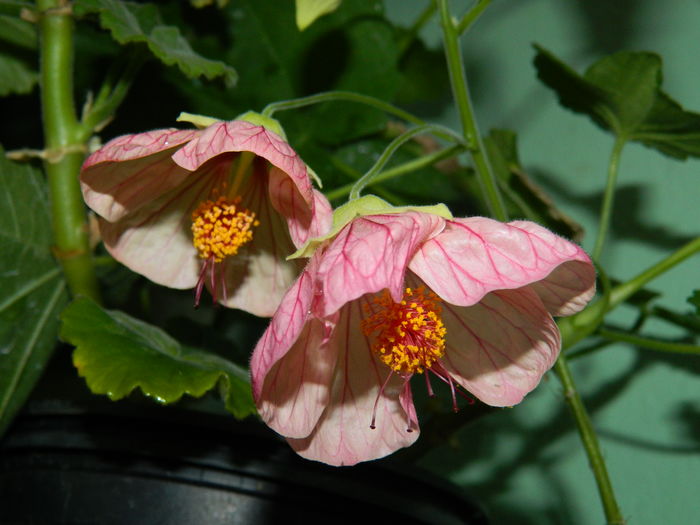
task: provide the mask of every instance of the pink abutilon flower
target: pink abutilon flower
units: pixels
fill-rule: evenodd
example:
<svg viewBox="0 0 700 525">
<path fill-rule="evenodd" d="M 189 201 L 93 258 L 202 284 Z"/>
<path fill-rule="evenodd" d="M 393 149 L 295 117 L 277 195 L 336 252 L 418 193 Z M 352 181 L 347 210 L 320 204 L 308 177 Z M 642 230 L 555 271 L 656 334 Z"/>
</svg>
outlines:
<svg viewBox="0 0 700 525">
<path fill-rule="evenodd" d="M 179 289 L 196 288 L 196 303 L 205 284 L 217 302 L 262 316 L 270 316 L 301 269 L 295 261 L 286 261 L 285 257 L 312 237 L 326 233 L 331 223 L 331 209 L 325 198 L 312 187 L 305 165 L 285 140 L 270 130 L 243 120 L 217 122 L 201 130 L 166 129 L 117 137 L 86 159 L 80 175 L 85 202 L 100 216 L 100 229 L 105 246 L 115 258 L 133 270 L 160 284 Z"/>
<path fill-rule="evenodd" d="M 410 385 L 411 377 L 422 374 L 432 395 L 430 376 L 448 383 L 456 411 L 455 393 L 462 389 L 491 406 L 509 406 L 519 403 L 553 364 L 560 349 L 560 334 L 552 316 L 569 315 L 582 309 L 594 294 L 595 272 L 589 257 L 576 245 L 529 221 L 502 222 L 480 217 L 449 220 L 433 214 L 411 211 L 401 213 L 358 216 L 318 247 L 303 273 L 284 297 L 268 328 L 256 347 L 251 362 L 253 392 L 260 415 L 269 426 L 282 435 L 301 456 L 335 465 L 347 465 L 384 456 L 417 440 L 419 428 Z"/>
</svg>

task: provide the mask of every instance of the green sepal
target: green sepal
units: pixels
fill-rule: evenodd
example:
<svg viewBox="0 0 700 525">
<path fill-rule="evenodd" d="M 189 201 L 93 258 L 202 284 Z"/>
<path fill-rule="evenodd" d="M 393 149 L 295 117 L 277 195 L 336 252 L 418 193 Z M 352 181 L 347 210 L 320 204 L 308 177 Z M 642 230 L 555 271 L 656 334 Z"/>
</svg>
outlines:
<svg viewBox="0 0 700 525">
<path fill-rule="evenodd" d="M 175 121 L 180 122 L 185 122 L 193 124 L 197 129 L 203 129 L 218 122 L 222 121 L 213 117 L 204 116 L 204 115 L 193 114 L 185 112 L 181 112 Z"/>
<path fill-rule="evenodd" d="M 448 220 L 453 218 L 452 214 L 446 205 L 441 203 L 427 206 L 403 206 L 397 207 L 374 195 L 366 195 L 347 202 L 334 210 L 332 227 L 327 235 L 311 239 L 301 248 L 287 258 L 287 260 L 305 257 L 310 257 L 321 243 L 337 235 L 343 227 L 357 217 L 369 215 L 395 214 L 413 211 L 437 215 Z"/>
<path fill-rule="evenodd" d="M 269 117 L 253 111 L 247 111 L 237 116 L 234 120 L 243 120 L 255 125 L 263 127 L 270 131 L 274 132 L 286 141 L 287 141 L 286 134 L 279 121 L 271 117 Z"/>
</svg>

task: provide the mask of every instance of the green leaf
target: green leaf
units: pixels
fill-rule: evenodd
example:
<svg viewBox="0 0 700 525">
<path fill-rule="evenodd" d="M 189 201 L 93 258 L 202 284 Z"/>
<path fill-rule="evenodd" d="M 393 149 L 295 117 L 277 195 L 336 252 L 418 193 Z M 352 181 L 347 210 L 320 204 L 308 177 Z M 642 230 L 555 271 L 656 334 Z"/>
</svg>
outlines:
<svg viewBox="0 0 700 525">
<path fill-rule="evenodd" d="M 51 241 L 46 188 L 40 172 L 28 165 L 19 165 L 8 160 L 0 149 L 0 208 L 3 212 L 0 216 L 0 339 L 0 435 L 4 431 L 31 392 L 55 346 L 58 329 L 58 314 L 68 300 L 60 269 L 51 254 Z"/>
<path fill-rule="evenodd" d="M 700 290 L 695 290 L 692 295 L 687 299 L 688 303 L 689 303 L 695 307 L 697 316 L 700 316 Z"/>
<path fill-rule="evenodd" d="M 22 48 L 33 50 L 37 50 L 37 33 L 34 25 L 15 16 L 0 15 L 0 39 L 6 43 Z"/>
<path fill-rule="evenodd" d="M 26 94 L 32 91 L 38 80 L 38 73 L 36 69 L 37 57 L 36 53 L 37 41 L 36 31 L 33 25 L 15 16 L 0 15 L 0 41 L 2 45 L 0 49 L 0 96 L 5 96 L 11 94 Z"/>
<path fill-rule="evenodd" d="M 143 4 L 114 0 L 76 0 L 73 8 L 76 15 L 81 16 L 93 13 L 99 14 L 100 23 L 103 28 L 109 30 L 113 38 L 121 44 L 136 43 L 145 43 L 156 58 L 168 65 L 176 65 L 189 78 L 203 77 L 210 79 L 222 77 L 229 87 L 234 86 L 238 76 L 232 67 L 220 61 L 210 60 L 195 53 L 176 27 L 163 25 L 157 6 L 153 4 Z"/>
<path fill-rule="evenodd" d="M 5 96 L 11 94 L 27 94 L 31 92 L 38 81 L 39 74 L 28 61 L 13 55 L 0 51 L 0 96 Z"/>
<path fill-rule="evenodd" d="M 681 106 L 661 90 L 662 74 L 662 61 L 658 55 L 648 52 L 620 52 L 604 57 L 589 67 L 581 76 L 545 49 L 535 45 L 537 52 L 534 62 L 540 79 L 557 93 L 560 103 L 573 111 L 589 115 L 599 126 L 626 140 L 636 141 L 675 158 L 700 157 L 700 114 L 684 110 Z"/>
<path fill-rule="evenodd" d="M 296 0 L 296 24 L 299 30 L 303 31 L 317 19 L 336 10 L 340 4 L 342 0 Z"/>
<path fill-rule="evenodd" d="M 211 353 L 182 345 L 159 328 L 129 316 L 122 312 L 105 310 L 87 298 L 77 298 L 62 314 L 61 338 L 75 346 L 73 362 L 93 393 L 105 394 L 112 400 L 122 399 L 138 387 L 146 395 L 162 403 L 173 403 L 186 394 L 199 397 L 218 385 L 227 409 L 237 418 L 243 418 L 255 412 L 247 372 L 233 363 Z"/>
</svg>

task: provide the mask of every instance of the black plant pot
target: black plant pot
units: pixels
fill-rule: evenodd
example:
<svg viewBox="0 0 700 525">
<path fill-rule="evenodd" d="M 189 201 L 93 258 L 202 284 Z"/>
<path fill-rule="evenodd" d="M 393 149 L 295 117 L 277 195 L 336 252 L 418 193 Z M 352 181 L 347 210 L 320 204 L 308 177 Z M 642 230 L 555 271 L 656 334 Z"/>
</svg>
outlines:
<svg viewBox="0 0 700 525">
<path fill-rule="evenodd" d="M 315 522 L 356 525 L 364 521 L 409 524 L 487 524 L 481 511 L 452 486 L 416 469 L 407 470 L 389 461 L 373 462 L 350 468 L 335 468 L 297 458 L 284 442 L 255 420 L 238 422 L 226 416 L 132 402 L 114 403 L 94 397 L 88 403 L 35 399 L 13 425 L 0 446 L 0 523 L 5 524 L 179 524 L 266 524 Z"/>
</svg>

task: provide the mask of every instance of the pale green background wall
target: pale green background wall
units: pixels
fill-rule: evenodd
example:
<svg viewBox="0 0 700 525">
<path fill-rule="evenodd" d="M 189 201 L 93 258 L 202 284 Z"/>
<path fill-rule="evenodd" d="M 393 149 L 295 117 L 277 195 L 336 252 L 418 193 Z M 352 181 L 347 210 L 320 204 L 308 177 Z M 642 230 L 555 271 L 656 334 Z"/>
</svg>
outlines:
<svg viewBox="0 0 700 525">
<path fill-rule="evenodd" d="M 688 109 L 700 112 L 700 2 L 696 0 L 496 0 L 464 40 L 465 57 L 482 132 L 495 125 L 518 131 L 521 160 L 537 181 L 546 186 L 564 210 L 593 233 L 612 139 L 585 118 L 558 107 L 554 95 L 536 79 L 531 42 L 538 42 L 581 71 L 601 55 L 623 49 L 656 51 L 664 58 L 664 89 Z M 623 512 L 631 524 L 700 524 L 700 358 L 667 355 L 616 344 L 595 356 L 574 363 L 574 373 L 594 419 Z M 424 463 L 478 495 L 497 524 L 600 524 L 604 521 L 587 463 L 567 413 L 563 412 L 558 381 L 551 374 L 522 405 L 487 417 L 461 434 L 456 448 L 446 446 L 432 453 Z M 623 153 L 619 183 L 622 190 L 604 263 L 611 276 L 623 279 L 636 274 L 691 237 L 700 235 L 700 160 L 680 162 L 632 144 Z M 690 312 L 691 306 L 685 302 L 692 289 L 700 288 L 700 256 L 695 257 L 652 284 L 651 288 L 665 292 L 661 304 Z M 395 0 L 388 2 L 389 14 L 397 20 L 410 21 L 426 2 Z M 440 44 L 436 25 L 426 28 L 422 35 L 434 48 Z M 457 117 L 450 109 L 431 117 L 457 127 Z M 589 233 L 582 244 L 590 251 L 594 236 Z M 675 333 L 664 325 L 648 325 L 671 335 Z M 454 2 L 456 11 L 469 3 Z"/>
</svg>

